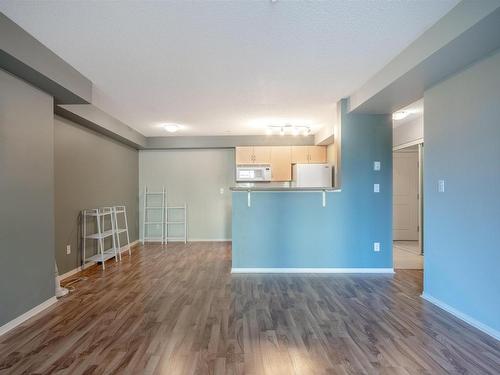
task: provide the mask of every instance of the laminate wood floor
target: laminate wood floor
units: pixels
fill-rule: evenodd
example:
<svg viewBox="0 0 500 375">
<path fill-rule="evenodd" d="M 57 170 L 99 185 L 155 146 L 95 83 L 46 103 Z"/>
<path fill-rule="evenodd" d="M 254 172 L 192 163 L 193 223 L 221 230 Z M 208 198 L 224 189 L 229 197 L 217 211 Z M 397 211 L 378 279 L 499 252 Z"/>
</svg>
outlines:
<svg viewBox="0 0 500 375">
<path fill-rule="evenodd" d="M 500 374 L 500 343 L 420 298 L 422 273 L 415 270 L 399 271 L 393 275 L 230 275 L 231 248 L 229 243 L 192 243 L 163 246 L 151 245 L 137 248 L 119 264 L 109 260 L 105 272 L 99 267 L 89 268 L 80 275 L 87 279 L 72 284 L 76 290 L 49 309 L 0 338 L 0 374 L 277 374 Z"/>
</svg>

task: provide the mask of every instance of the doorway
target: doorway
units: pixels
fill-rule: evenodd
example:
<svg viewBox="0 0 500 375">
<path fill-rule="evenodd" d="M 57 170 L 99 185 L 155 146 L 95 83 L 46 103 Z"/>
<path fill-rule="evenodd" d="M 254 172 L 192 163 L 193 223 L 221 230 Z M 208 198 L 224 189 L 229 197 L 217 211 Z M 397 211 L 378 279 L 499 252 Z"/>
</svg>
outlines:
<svg viewBox="0 0 500 375">
<path fill-rule="evenodd" d="M 423 239 L 423 186 L 424 120 L 424 101 L 420 99 L 393 114 L 393 242 L 393 249 L 394 269 L 423 269 L 423 258 L 424 254 Z"/>
<path fill-rule="evenodd" d="M 395 149 L 393 154 L 393 246 L 394 268 L 405 269 L 423 269 L 423 257 L 424 251 L 423 246 L 422 219 L 423 221 L 422 208 L 422 182 L 423 170 L 422 172 L 423 142 L 418 144 Z"/>
</svg>

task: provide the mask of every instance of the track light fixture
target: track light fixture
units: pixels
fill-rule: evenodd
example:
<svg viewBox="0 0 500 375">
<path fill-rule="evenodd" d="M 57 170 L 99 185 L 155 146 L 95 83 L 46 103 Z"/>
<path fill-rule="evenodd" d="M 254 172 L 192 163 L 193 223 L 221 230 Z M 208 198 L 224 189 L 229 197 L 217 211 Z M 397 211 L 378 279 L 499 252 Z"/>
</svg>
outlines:
<svg viewBox="0 0 500 375">
<path fill-rule="evenodd" d="M 266 134 L 270 135 L 278 133 L 282 136 L 286 134 L 291 134 L 294 136 L 301 134 L 307 137 L 311 133 L 311 129 L 309 126 L 301 125 L 296 125 L 287 124 L 283 125 L 271 125 L 267 126 L 266 130 Z"/>
</svg>

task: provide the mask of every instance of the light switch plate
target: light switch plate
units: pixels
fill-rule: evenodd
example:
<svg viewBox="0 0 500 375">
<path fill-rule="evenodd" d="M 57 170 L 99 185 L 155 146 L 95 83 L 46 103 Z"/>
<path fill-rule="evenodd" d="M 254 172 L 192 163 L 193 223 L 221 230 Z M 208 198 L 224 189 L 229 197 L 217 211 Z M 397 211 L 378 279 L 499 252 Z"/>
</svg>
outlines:
<svg viewBox="0 0 500 375">
<path fill-rule="evenodd" d="M 378 184 L 374 184 L 374 187 L 373 188 L 375 193 L 379 193 L 380 191 L 380 185 Z"/>
<path fill-rule="evenodd" d="M 380 161 L 374 161 L 374 167 L 373 165 L 374 171 L 380 171 L 381 167 L 381 165 Z"/>
<path fill-rule="evenodd" d="M 380 243 L 378 242 L 374 242 L 373 247 L 373 251 L 376 252 L 380 252 Z"/>
<path fill-rule="evenodd" d="M 439 180 L 438 183 L 438 192 L 442 192 L 441 193 L 445 191 L 445 181 L 443 180 Z"/>
<path fill-rule="evenodd" d="M 224 193 L 224 188 L 220 188 L 220 189 L 219 191 L 222 196 Z"/>
<path fill-rule="evenodd" d="M 66 253 L 67 255 L 71 254 L 71 245 L 67 245 L 66 248 Z"/>
</svg>

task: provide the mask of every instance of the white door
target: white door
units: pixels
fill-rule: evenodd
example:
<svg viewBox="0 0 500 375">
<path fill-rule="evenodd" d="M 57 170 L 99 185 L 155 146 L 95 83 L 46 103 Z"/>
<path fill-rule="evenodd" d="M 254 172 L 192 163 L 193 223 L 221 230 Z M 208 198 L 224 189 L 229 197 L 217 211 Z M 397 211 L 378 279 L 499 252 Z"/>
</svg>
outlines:
<svg viewBox="0 0 500 375">
<path fill-rule="evenodd" d="M 419 214 L 418 210 L 419 204 L 418 190 L 419 182 L 418 151 L 407 151 L 401 150 L 393 153 L 393 240 L 419 240 Z"/>
</svg>

